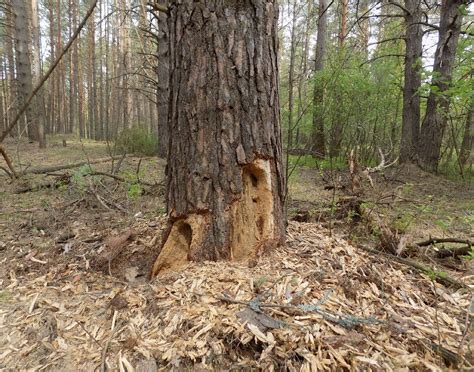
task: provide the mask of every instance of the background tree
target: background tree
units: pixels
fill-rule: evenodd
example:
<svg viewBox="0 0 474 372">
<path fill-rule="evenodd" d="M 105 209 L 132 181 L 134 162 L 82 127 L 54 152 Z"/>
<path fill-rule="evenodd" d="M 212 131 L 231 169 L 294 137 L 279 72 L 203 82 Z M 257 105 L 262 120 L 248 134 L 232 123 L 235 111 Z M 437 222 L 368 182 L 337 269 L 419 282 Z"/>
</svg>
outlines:
<svg viewBox="0 0 474 372">
<path fill-rule="evenodd" d="M 326 157 L 326 152 L 323 109 L 324 105 L 324 87 L 321 80 L 317 79 L 319 74 L 323 69 L 326 56 L 327 30 L 327 23 L 329 11 L 327 0 L 319 0 L 319 15 L 317 27 L 317 37 L 316 44 L 314 68 L 316 80 L 314 85 L 313 98 L 313 143 L 315 155 L 322 158 Z"/>
<path fill-rule="evenodd" d="M 449 94 L 448 90 L 451 84 L 452 76 L 458 39 L 460 34 L 463 15 L 467 1 L 465 0 L 452 0 L 454 1 L 443 0 L 441 7 L 439 34 L 439 38 L 434 60 L 433 72 L 430 93 L 427 103 L 426 113 L 421 128 L 421 132 L 419 150 L 419 156 L 422 167 L 428 170 L 433 171 L 437 170 L 440 158 L 441 147 L 443 136 L 447 123 L 447 117 L 451 100 Z"/>
</svg>

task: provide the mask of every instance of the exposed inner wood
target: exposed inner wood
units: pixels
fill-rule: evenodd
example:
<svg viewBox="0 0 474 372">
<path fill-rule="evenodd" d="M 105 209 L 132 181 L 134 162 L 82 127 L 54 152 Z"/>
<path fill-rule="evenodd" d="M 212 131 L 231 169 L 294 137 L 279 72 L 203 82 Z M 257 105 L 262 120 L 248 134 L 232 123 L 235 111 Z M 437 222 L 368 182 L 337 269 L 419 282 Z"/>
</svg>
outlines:
<svg viewBox="0 0 474 372">
<path fill-rule="evenodd" d="M 174 271 L 186 265 L 190 260 L 192 250 L 197 250 L 202 243 L 204 231 L 207 230 L 207 222 L 209 218 L 205 215 L 193 214 L 184 219 L 181 219 L 173 223 L 171 230 L 159 255 L 152 268 L 152 277 L 156 276 L 158 273 L 162 274 Z"/>
<path fill-rule="evenodd" d="M 270 160 L 256 159 L 253 163 L 241 166 L 242 190 L 239 198 L 232 203 L 230 210 L 225 213 L 224 219 L 229 222 L 231 232 L 229 246 L 224 248 L 229 251 L 229 257 L 234 260 L 242 260 L 254 257 L 258 252 L 259 248 L 269 241 L 274 242 L 279 240 L 279 230 L 275 229 L 271 166 Z M 205 243 L 213 233 L 210 222 L 210 213 L 198 214 L 194 213 L 173 223 L 165 243 L 152 269 L 152 277 L 180 269 L 190 261 L 200 259 L 200 253 Z"/>
<path fill-rule="evenodd" d="M 240 199 L 232 205 L 232 221 L 233 225 L 231 241 L 231 255 L 232 259 L 244 259 L 250 257 L 256 253 L 256 246 L 265 239 L 274 239 L 274 226 L 273 203 L 270 164 L 268 160 L 258 159 L 251 164 L 244 166 L 242 170 L 243 191 Z"/>
</svg>

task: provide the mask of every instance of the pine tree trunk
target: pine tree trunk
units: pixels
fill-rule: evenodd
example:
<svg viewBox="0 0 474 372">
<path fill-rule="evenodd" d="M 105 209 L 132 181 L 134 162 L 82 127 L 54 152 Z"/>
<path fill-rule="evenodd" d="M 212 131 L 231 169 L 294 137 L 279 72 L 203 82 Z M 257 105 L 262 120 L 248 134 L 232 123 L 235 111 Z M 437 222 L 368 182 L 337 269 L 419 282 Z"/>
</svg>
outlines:
<svg viewBox="0 0 474 372">
<path fill-rule="evenodd" d="M 447 122 L 447 116 L 450 104 L 450 96 L 444 93 L 449 89 L 452 79 L 452 72 L 455 60 L 456 49 L 461 27 L 462 21 L 461 5 L 467 4 L 467 0 L 442 0 L 441 13 L 439 32 L 439 39 L 435 55 L 433 70 L 433 75 L 431 84 L 432 88 L 428 98 L 426 112 L 421 128 L 419 152 L 418 155 L 420 162 L 420 166 L 426 170 L 433 172 L 437 170 L 438 165 L 440 158 L 442 141 Z"/>
<path fill-rule="evenodd" d="M 18 85 L 18 107 L 21 107 L 32 91 L 32 79 L 31 60 L 29 51 L 30 35 L 29 31 L 28 12 L 26 0 L 12 0 L 12 8 L 14 12 L 15 38 L 16 69 Z M 32 140 L 37 141 L 39 137 L 38 130 L 38 125 L 37 118 L 34 106 L 30 105 L 26 112 L 26 120 L 28 132 L 28 137 Z"/>
<path fill-rule="evenodd" d="M 405 15 L 405 25 L 406 29 L 405 40 L 406 49 L 405 54 L 404 86 L 403 93 L 403 103 L 402 126 L 400 149 L 400 162 L 411 162 L 415 160 L 417 146 L 419 141 L 420 121 L 420 101 L 419 90 L 421 86 L 422 52 L 422 45 L 423 31 L 421 23 L 422 21 L 421 0 L 405 0 L 405 7 L 409 13 Z"/>
<path fill-rule="evenodd" d="M 6 33 L 4 39 L 6 56 L 8 65 L 8 90 L 6 95 L 8 98 L 6 101 L 6 114 L 5 119 L 8 123 L 11 118 L 15 117 L 16 113 L 16 105 L 13 103 L 17 96 L 17 82 L 15 78 L 15 63 L 13 43 L 14 39 L 14 28 L 13 11 L 11 5 L 11 1 L 6 1 L 5 4 L 6 8 L 5 13 L 6 22 L 5 27 L 5 31 Z"/>
<path fill-rule="evenodd" d="M 87 137 L 92 139 L 96 139 L 96 90 L 95 69 L 95 27 L 94 14 L 93 14 L 88 24 L 87 42 L 88 44 L 88 58 L 87 75 L 88 87 L 87 91 L 88 101 L 87 105 L 88 111 L 88 126 Z"/>
<path fill-rule="evenodd" d="M 284 180 L 281 163 L 281 138 L 279 116 L 277 51 L 277 27 L 278 7 L 275 0 L 260 0 L 235 2 L 178 0 L 170 5 L 169 27 L 170 33 L 170 111 L 169 115 L 170 145 L 167 174 L 167 203 L 170 227 L 164 237 L 164 244 L 152 270 L 152 275 L 178 268 L 190 260 L 244 259 L 255 255 L 263 249 L 277 245 L 284 240 L 283 202 Z"/>
<path fill-rule="evenodd" d="M 32 76 L 33 84 L 36 85 L 41 77 L 41 46 L 39 22 L 39 17 L 38 0 L 31 0 L 32 37 L 33 42 L 32 65 Z M 46 144 L 44 126 L 44 99 L 43 92 L 41 89 L 36 95 L 32 103 L 37 119 L 37 138 L 40 148 L 45 148 Z"/>
<path fill-rule="evenodd" d="M 323 103 L 324 99 L 324 87 L 316 81 L 313 92 L 313 152 L 316 157 L 323 158 L 326 156 L 326 143 L 324 129 Z M 327 27 L 328 13 L 328 5 L 327 0 L 319 0 L 319 16 L 317 28 L 317 35 L 314 70 L 316 75 L 323 70 L 326 53 Z"/>
<path fill-rule="evenodd" d="M 340 106 L 336 106 L 333 122 L 331 126 L 329 145 L 329 156 L 334 159 L 340 155 L 343 137 L 344 127 L 344 121 L 342 109 L 342 104 Z M 338 40 L 338 52 L 341 65 L 341 68 L 344 68 L 345 56 L 345 42 L 347 34 L 347 21 L 349 0 L 340 0 L 340 18 Z M 344 98 L 341 93 L 338 86 L 335 96 L 337 101 L 342 103 Z"/>
<path fill-rule="evenodd" d="M 158 156 L 165 158 L 168 152 L 169 133 L 168 132 L 168 113 L 169 91 L 169 62 L 168 39 L 169 35 L 166 15 L 160 12 L 158 15 L 158 32 L 157 75 L 158 84 L 157 87 L 157 97 L 158 125 L 157 129 L 158 135 Z M 167 1 L 161 1 L 159 5 L 165 5 Z"/>
<path fill-rule="evenodd" d="M 459 157 L 459 163 L 463 166 L 467 165 L 472 156 L 472 152 L 474 145 L 474 104 L 471 104 L 466 116 L 466 119 L 461 147 Z"/>
</svg>

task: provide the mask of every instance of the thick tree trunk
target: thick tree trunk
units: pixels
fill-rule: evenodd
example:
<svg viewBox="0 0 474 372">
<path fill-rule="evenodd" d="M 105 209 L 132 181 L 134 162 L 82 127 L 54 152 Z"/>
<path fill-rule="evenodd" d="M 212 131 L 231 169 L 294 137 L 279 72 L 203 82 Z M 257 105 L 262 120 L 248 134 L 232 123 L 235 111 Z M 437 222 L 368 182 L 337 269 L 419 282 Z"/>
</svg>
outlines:
<svg viewBox="0 0 474 372">
<path fill-rule="evenodd" d="M 157 63 L 157 99 L 158 121 L 157 131 L 158 149 L 158 156 L 164 158 L 167 156 L 168 152 L 169 132 L 168 134 L 168 116 L 169 94 L 169 79 L 170 75 L 169 68 L 169 62 L 168 39 L 169 34 L 166 14 L 160 12 L 158 15 L 158 51 L 157 55 L 158 59 Z M 160 5 L 166 5 L 167 1 L 159 1 Z"/>
<path fill-rule="evenodd" d="M 170 63 L 171 68 L 169 117 L 170 141 L 167 175 L 167 199 L 170 227 L 164 237 L 164 244 L 152 270 L 152 275 L 177 268 L 190 260 L 244 259 L 255 255 L 261 250 L 281 243 L 284 239 L 283 203 L 284 179 L 281 163 L 281 137 L 279 113 L 277 53 L 277 31 L 278 7 L 275 0 L 246 0 L 237 2 L 178 0 L 170 5 L 169 29 Z"/>
<path fill-rule="evenodd" d="M 316 157 L 324 158 L 326 155 L 326 143 L 324 129 L 323 103 L 324 99 L 324 87 L 316 81 L 315 84 L 313 94 L 313 152 Z M 322 71 L 324 67 L 324 63 L 326 56 L 326 50 L 328 10 L 328 5 L 327 0 L 319 0 L 319 16 L 317 28 L 317 35 L 314 70 L 316 75 Z"/>
<path fill-rule="evenodd" d="M 405 0 L 405 8 L 409 13 L 405 14 L 405 25 L 406 29 L 405 40 L 406 49 L 405 54 L 405 65 L 404 78 L 403 101 L 402 128 L 400 151 L 400 162 L 411 162 L 415 160 L 417 147 L 419 139 L 420 123 L 420 101 L 419 90 L 421 86 L 422 52 L 422 44 L 423 32 L 421 24 L 422 20 L 421 0 Z"/>
<path fill-rule="evenodd" d="M 431 84 L 432 88 L 427 103 L 426 113 L 421 127 L 420 146 L 418 146 L 419 154 L 420 166 L 426 170 L 433 172 L 437 170 L 438 164 L 440 159 L 441 147 L 444 132 L 447 122 L 447 116 L 450 104 L 450 99 L 449 95 L 445 93 L 450 87 L 452 79 L 452 74 L 455 58 L 456 49 L 461 27 L 462 21 L 461 5 L 467 4 L 467 0 L 442 0 L 441 13 L 439 32 L 439 39 L 435 55 L 433 70 L 433 75 Z"/>
</svg>

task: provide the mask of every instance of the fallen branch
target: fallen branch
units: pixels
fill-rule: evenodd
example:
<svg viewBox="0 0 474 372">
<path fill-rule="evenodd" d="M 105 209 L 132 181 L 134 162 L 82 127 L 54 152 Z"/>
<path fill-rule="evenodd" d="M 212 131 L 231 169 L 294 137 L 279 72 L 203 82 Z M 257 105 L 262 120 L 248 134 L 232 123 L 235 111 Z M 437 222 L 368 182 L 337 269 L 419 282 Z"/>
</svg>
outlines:
<svg viewBox="0 0 474 372">
<path fill-rule="evenodd" d="M 470 289 L 467 285 L 451 277 L 444 273 L 440 273 L 433 269 L 425 266 L 415 261 L 410 259 L 397 256 L 383 252 L 370 248 L 362 246 L 357 246 L 360 248 L 369 253 L 376 255 L 380 255 L 393 260 L 399 263 L 412 267 L 421 272 L 428 275 L 433 275 L 436 281 L 448 287 L 453 287 L 457 289 L 465 288 Z"/>
<path fill-rule="evenodd" d="M 460 256 L 469 255 L 472 249 L 472 245 L 466 245 L 464 246 L 452 249 L 443 248 L 438 251 L 437 256 L 439 258 L 455 257 Z"/>
<path fill-rule="evenodd" d="M 261 303 L 258 298 L 248 301 L 241 301 L 233 299 L 226 295 L 215 297 L 219 300 L 230 303 L 237 304 L 246 305 L 253 310 L 257 312 L 261 312 L 261 308 L 273 308 L 288 309 L 305 313 L 306 312 L 313 312 L 321 315 L 324 319 L 348 329 L 351 329 L 358 325 L 365 324 L 377 324 L 385 322 L 372 317 L 366 318 L 343 314 L 335 314 L 319 308 L 329 299 L 331 292 L 327 292 L 316 304 L 302 304 L 298 305 L 286 304 Z"/>
<path fill-rule="evenodd" d="M 122 177 L 118 176 L 114 174 L 109 173 L 105 172 L 95 171 L 89 174 L 93 176 L 95 175 L 99 175 L 102 176 L 109 177 L 116 180 L 120 182 L 127 182 L 127 180 Z M 138 179 L 138 183 L 143 185 L 151 187 L 155 186 L 155 184 L 149 183 L 145 181 Z"/>
<path fill-rule="evenodd" d="M 108 157 L 106 158 L 100 158 L 95 160 L 87 161 L 87 160 L 74 163 L 57 165 L 53 166 L 32 168 L 26 170 L 21 173 L 21 175 L 30 174 L 45 174 L 61 170 L 75 168 L 91 164 L 96 164 L 106 162 L 112 160 Z M 117 156 L 112 159 L 119 159 L 121 157 Z"/>
<path fill-rule="evenodd" d="M 470 246 L 474 244 L 470 241 L 465 239 L 451 238 L 431 238 L 427 240 L 415 244 L 421 247 L 426 246 L 427 246 L 439 243 L 453 243 L 466 244 Z"/>
<path fill-rule="evenodd" d="M 63 185 L 66 185 L 70 183 L 71 177 L 69 174 L 66 173 L 61 175 L 57 179 L 51 182 L 40 184 L 25 187 L 17 189 L 13 192 L 16 194 L 26 193 L 29 192 L 38 191 L 47 188 L 58 188 Z"/>
<path fill-rule="evenodd" d="M 14 168 L 10 159 L 4 148 L 0 144 L 0 153 L 3 157 L 4 158 L 7 165 L 10 170 L 11 171 L 6 173 L 12 178 L 18 178 L 18 175 Z M 2 169 L 6 170 L 3 168 L 2 168 Z"/>
<path fill-rule="evenodd" d="M 8 176 L 9 178 L 14 179 L 13 175 L 12 175 L 8 169 L 2 166 L 0 166 L 0 169 L 4 171 Z"/>
<path fill-rule="evenodd" d="M 122 322 L 121 324 L 116 326 L 113 331 L 111 335 L 107 341 L 102 349 L 101 356 L 101 361 L 100 370 L 101 372 L 105 372 L 106 370 L 106 358 L 109 346 L 116 334 L 118 334 L 122 332 L 126 327 L 126 325 L 122 325 L 126 322 Z"/>
</svg>

